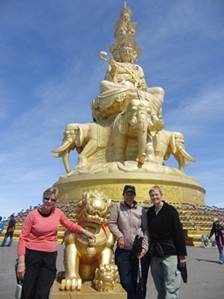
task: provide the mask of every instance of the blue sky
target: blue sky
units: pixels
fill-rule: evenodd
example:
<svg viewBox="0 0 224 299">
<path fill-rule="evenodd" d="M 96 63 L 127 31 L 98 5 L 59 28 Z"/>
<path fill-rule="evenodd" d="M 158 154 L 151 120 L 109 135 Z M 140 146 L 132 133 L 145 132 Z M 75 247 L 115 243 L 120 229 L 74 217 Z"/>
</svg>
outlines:
<svg viewBox="0 0 224 299">
<path fill-rule="evenodd" d="M 0 215 L 5 216 L 41 202 L 41 195 L 43 190 L 54 183 L 65 172 L 61 160 L 51 157 L 51 150 L 60 144 L 65 124 L 72 122 L 91 122 L 91 101 L 99 93 L 99 83 L 104 77 L 106 64 L 98 59 L 99 50 L 107 50 L 113 42 L 114 27 L 124 3 L 120 0 L 41 0 L 37 1 L 23 0 L 0 0 L 0 133 L 1 138 L 0 149 L 0 164 L 1 168 L 0 185 Z M 133 21 L 138 22 L 137 40 L 142 52 L 138 62 L 144 69 L 148 86 L 162 86 L 165 90 L 164 114 L 166 129 L 182 131 L 185 136 L 187 150 L 198 159 L 196 163 L 186 169 L 187 174 L 195 177 L 206 190 L 206 204 L 224 207 L 223 193 L 224 163 L 223 153 L 224 139 L 224 99 L 224 0 L 132 0 L 128 1 L 133 11 Z"/>
</svg>

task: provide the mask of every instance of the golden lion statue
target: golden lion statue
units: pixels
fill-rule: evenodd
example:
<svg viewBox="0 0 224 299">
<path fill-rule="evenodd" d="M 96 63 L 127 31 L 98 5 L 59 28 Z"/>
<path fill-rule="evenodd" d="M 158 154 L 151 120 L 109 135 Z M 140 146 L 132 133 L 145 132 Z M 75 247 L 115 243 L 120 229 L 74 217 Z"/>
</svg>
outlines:
<svg viewBox="0 0 224 299">
<path fill-rule="evenodd" d="M 112 202 L 111 199 L 106 198 L 104 194 L 95 190 L 83 193 L 82 198 L 79 202 L 75 212 L 77 223 L 81 225 L 86 229 L 92 232 L 96 237 L 95 241 L 89 241 L 84 236 L 72 233 L 67 231 L 64 238 L 65 242 L 64 262 L 65 270 L 65 277 L 61 282 L 60 290 L 80 290 L 82 285 L 82 281 L 92 281 L 94 287 L 99 291 L 112 291 L 119 280 L 119 276 L 117 267 L 114 263 L 113 247 L 115 240 L 107 225 Z"/>
</svg>

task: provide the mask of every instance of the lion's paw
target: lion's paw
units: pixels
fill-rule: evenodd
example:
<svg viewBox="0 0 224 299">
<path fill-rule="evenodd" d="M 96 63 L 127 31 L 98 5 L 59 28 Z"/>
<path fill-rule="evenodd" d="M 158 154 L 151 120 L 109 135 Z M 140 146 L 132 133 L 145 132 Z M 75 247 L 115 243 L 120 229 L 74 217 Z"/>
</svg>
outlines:
<svg viewBox="0 0 224 299">
<path fill-rule="evenodd" d="M 72 290 L 70 291 L 76 290 L 80 290 L 82 285 L 82 281 L 80 277 L 73 276 L 69 276 L 67 277 L 63 279 L 62 278 L 60 289 L 63 290 Z"/>
<path fill-rule="evenodd" d="M 116 265 L 112 264 L 103 265 L 101 264 L 99 268 L 97 268 L 95 272 L 95 276 L 93 282 L 94 287 L 99 291 L 107 292 L 112 291 L 115 287 L 116 283 L 120 282 L 119 281 L 119 277 L 118 270 Z"/>
</svg>

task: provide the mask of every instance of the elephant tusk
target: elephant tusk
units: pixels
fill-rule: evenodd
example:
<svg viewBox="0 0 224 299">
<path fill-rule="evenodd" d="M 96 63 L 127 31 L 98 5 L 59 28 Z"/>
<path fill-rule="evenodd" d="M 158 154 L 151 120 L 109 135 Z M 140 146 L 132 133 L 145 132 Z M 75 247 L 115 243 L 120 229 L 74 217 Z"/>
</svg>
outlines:
<svg viewBox="0 0 224 299">
<path fill-rule="evenodd" d="M 71 171 L 69 163 L 69 155 L 67 151 L 63 156 L 63 161 L 66 172 L 69 173 Z"/>
<path fill-rule="evenodd" d="M 71 142 L 67 141 L 64 141 L 62 145 L 57 148 L 52 150 L 52 152 L 53 156 L 58 157 L 62 156 L 63 153 L 71 146 Z"/>
<path fill-rule="evenodd" d="M 60 157 L 60 154 L 54 150 L 52 150 L 52 155 L 55 157 Z"/>
<path fill-rule="evenodd" d="M 195 162 L 195 159 L 188 153 L 187 152 L 183 146 L 179 146 L 179 151 L 183 157 L 187 160 L 194 162 Z"/>
</svg>

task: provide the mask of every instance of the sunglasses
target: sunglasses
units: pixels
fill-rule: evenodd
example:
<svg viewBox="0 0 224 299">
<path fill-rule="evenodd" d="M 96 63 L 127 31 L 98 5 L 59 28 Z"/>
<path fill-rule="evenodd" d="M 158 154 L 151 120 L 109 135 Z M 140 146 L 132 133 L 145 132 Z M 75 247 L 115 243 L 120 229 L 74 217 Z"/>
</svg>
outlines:
<svg viewBox="0 0 224 299">
<path fill-rule="evenodd" d="M 56 202 L 56 199 L 53 199 L 49 197 L 44 197 L 44 200 L 54 202 Z"/>
</svg>

